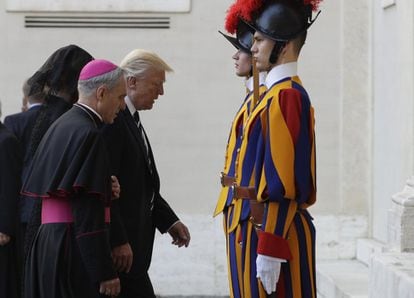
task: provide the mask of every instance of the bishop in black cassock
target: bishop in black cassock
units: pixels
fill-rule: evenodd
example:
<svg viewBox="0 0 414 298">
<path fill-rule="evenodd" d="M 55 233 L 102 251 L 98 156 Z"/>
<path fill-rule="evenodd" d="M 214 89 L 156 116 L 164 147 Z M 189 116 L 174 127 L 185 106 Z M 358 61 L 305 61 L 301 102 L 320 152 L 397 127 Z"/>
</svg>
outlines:
<svg viewBox="0 0 414 298">
<path fill-rule="evenodd" d="M 122 100 L 125 93 L 125 86 L 122 70 L 107 60 L 94 60 L 86 65 L 81 72 L 78 86 L 80 99 L 71 109 L 54 122 L 43 138 L 37 150 L 22 189 L 24 194 L 42 200 L 42 223 L 32 244 L 26 263 L 24 298 L 99 297 L 103 294 L 110 296 L 119 294 L 119 280 L 113 266 L 108 238 L 109 208 L 112 195 L 108 154 L 100 130 L 101 124 L 112 122 L 122 105 Z"/>
</svg>

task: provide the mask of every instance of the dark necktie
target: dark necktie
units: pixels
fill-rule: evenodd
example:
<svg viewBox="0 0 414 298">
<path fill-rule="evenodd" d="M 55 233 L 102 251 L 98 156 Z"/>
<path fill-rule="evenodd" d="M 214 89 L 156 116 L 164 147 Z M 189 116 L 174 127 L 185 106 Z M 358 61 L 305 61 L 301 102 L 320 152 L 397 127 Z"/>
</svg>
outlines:
<svg viewBox="0 0 414 298">
<path fill-rule="evenodd" d="M 134 122 L 135 120 L 136 124 L 140 123 L 140 119 L 139 116 L 138 111 L 134 111 L 136 112 L 133 114 Z"/>
<path fill-rule="evenodd" d="M 145 152 L 147 159 L 148 164 L 149 166 L 150 172 L 152 175 L 152 165 L 151 160 L 149 154 L 149 147 L 147 142 L 146 137 L 144 130 L 140 121 L 139 115 L 137 111 L 135 111 L 135 112 L 133 115 L 134 120 L 137 125 L 138 129 L 144 144 L 145 148 Z M 152 211 L 154 207 L 154 195 L 153 193 L 150 203 L 150 210 Z"/>
<path fill-rule="evenodd" d="M 136 123 L 141 136 L 145 147 L 147 157 L 149 160 L 149 151 L 148 144 L 146 138 L 146 136 L 144 130 L 140 121 L 139 115 L 137 111 L 136 110 L 133 116 L 135 123 Z"/>
</svg>

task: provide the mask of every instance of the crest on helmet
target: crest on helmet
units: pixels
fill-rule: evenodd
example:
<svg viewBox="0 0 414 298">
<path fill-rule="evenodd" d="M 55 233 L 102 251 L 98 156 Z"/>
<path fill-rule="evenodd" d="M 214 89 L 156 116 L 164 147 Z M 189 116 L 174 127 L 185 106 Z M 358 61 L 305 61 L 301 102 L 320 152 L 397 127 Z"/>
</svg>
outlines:
<svg viewBox="0 0 414 298">
<path fill-rule="evenodd" d="M 251 54 L 250 48 L 251 48 L 253 41 L 253 36 L 254 32 L 250 28 L 245 25 L 245 22 L 252 22 L 255 16 L 255 14 L 261 6 L 263 0 L 236 0 L 229 8 L 226 15 L 225 22 L 225 28 L 228 33 L 237 35 L 235 37 L 229 36 L 219 31 L 222 35 L 238 49 Z"/>
</svg>

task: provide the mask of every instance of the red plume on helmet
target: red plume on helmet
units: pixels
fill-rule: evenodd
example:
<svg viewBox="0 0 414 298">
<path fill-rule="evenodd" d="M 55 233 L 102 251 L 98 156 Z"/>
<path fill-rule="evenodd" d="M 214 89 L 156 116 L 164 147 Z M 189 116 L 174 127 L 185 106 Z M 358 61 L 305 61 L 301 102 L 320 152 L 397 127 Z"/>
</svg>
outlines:
<svg viewBox="0 0 414 298">
<path fill-rule="evenodd" d="M 258 11 L 262 7 L 264 0 L 236 0 L 236 2 L 231 5 L 227 11 L 225 23 L 225 28 L 229 33 L 234 34 L 237 30 L 238 23 L 240 18 L 241 18 L 248 22 L 252 22 L 254 17 L 254 13 Z"/>
<path fill-rule="evenodd" d="M 247 3 L 253 0 L 237 0 L 228 8 L 225 23 L 225 29 L 231 34 L 237 35 L 234 37 L 226 35 L 219 31 L 224 37 L 238 49 L 251 55 L 250 49 L 252 45 L 253 37 L 253 33 L 249 26 L 244 23 L 248 20 L 242 20 L 242 14 L 245 7 Z M 250 16 L 249 20 L 254 21 Z"/>
<path fill-rule="evenodd" d="M 312 9 L 312 11 L 316 12 L 318 10 L 320 2 L 322 2 L 322 0 L 303 0 L 305 6 L 306 5 L 310 5 Z"/>
<path fill-rule="evenodd" d="M 236 2 L 231 5 L 227 11 L 227 13 L 225 21 L 225 28 L 228 33 L 233 34 L 236 32 L 240 14 L 242 9 L 242 0 L 236 0 Z"/>
<path fill-rule="evenodd" d="M 241 14 L 240 14 L 243 19 L 248 22 L 252 22 L 254 18 L 255 13 L 259 11 L 263 5 L 264 1 L 265 0 L 245 0 L 242 7 Z"/>
</svg>

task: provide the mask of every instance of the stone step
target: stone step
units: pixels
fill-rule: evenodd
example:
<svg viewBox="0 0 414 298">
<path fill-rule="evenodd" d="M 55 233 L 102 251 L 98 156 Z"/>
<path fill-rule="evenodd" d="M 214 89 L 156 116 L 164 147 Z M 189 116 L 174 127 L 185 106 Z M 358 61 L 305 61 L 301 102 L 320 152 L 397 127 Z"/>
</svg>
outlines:
<svg viewBox="0 0 414 298">
<path fill-rule="evenodd" d="M 399 298 L 414 298 L 414 253 L 395 253 L 386 253 L 379 255 L 374 255 L 372 260 L 371 281 L 371 297 L 392 298 L 398 297 Z"/>
<path fill-rule="evenodd" d="M 328 260 L 330 261 L 319 260 L 317 263 L 317 282 L 318 298 L 368 298 L 369 278 L 369 268 L 362 263 L 356 260 Z"/>
<path fill-rule="evenodd" d="M 363 263 L 367 266 L 370 266 L 372 256 L 375 255 L 383 253 L 387 251 L 387 248 L 385 244 L 377 240 L 370 238 L 360 238 L 362 239 L 357 239 L 357 245 L 356 256 L 357 260 Z"/>
</svg>

